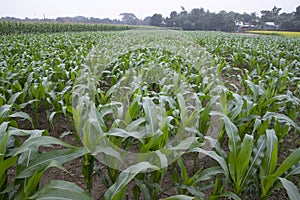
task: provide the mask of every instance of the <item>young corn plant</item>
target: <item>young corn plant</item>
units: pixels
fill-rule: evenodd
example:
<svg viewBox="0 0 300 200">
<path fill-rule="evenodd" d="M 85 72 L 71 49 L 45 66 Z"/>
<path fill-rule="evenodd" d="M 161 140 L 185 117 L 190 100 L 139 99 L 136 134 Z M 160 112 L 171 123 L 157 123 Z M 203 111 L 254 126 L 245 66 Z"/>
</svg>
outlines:
<svg viewBox="0 0 300 200">
<path fill-rule="evenodd" d="M 168 165 L 174 160 L 172 177 L 177 194 L 164 199 L 220 199 L 224 198 L 241 199 L 247 198 L 268 199 L 277 188 L 285 188 L 290 199 L 299 199 L 299 187 L 294 183 L 299 174 L 299 148 L 296 143 L 299 131 L 299 101 L 300 97 L 299 40 L 280 37 L 250 37 L 221 33 L 157 31 L 137 31 L 102 33 L 96 32 L 73 33 L 68 31 L 126 29 L 130 27 L 102 26 L 70 24 L 33 24 L 0 22 L 0 30 L 7 33 L 0 38 L 0 165 L 0 195 L 2 199 L 41 199 L 50 198 L 91 199 L 90 195 L 74 184 L 64 181 L 52 181 L 42 187 L 38 186 L 42 176 L 49 167 L 56 167 L 64 170 L 62 163 L 83 156 L 83 173 L 88 192 L 92 192 L 92 177 L 95 170 L 106 189 L 105 199 L 124 199 L 129 192 L 136 199 L 156 199 L 166 197 L 171 186 L 164 187 L 164 180 L 168 174 Z M 70 118 L 72 112 L 76 129 L 78 143 L 85 147 L 76 147 L 49 136 L 44 131 L 17 129 L 24 121 L 32 125 L 41 121 L 30 119 L 40 113 L 42 107 L 46 112 L 49 122 L 55 126 L 58 115 L 62 114 Z M 200 166 L 188 166 L 181 157 L 185 153 L 192 154 L 195 164 L 203 154 L 212 157 L 217 163 L 210 167 Z M 40 152 L 40 146 L 61 145 L 64 149 Z M 6 173 L 16 165 L 16 176 L 8 181 Z M 54 34 L 9 34 L 11 33 L 50 32 L 65 32 Z M 289 148 L 289 154 L 281 161 L 281 151 Z M 96 159 L 107 164 L 105 171 L 97 164 Z M 219 101 L 221 105 L 220 112 L 215 112 L 215 104 Z M 211 127 L 220 127 L 212 138 Z M 224 81 L 224 86 L 215 87 L 218 80 Z M 217 118 L 222 118 L 221 123 L 211 122 Z M 39 112 L 31 116 L 31 109 Z M 128 184 L 134 189 L 128 192 Z M 205 149 L 207 141 L 210 148 Z"/>
</svg>

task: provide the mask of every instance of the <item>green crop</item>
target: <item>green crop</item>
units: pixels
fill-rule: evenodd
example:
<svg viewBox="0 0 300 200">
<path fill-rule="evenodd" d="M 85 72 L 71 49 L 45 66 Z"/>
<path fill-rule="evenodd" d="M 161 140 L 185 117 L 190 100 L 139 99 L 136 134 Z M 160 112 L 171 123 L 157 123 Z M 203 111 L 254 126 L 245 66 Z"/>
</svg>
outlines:
<svg viewBox="0 0 300 200">
<path fill-rule="evenodd" d="M 35 33 L 47 33 L 68 32 L 74 32 L 95 31 L 120 31 L 129 30 L 135 28 L 132 26 L 121 25 L 99 24 L 94 24 L 72 23 L 52 23 L 42 22 L 38 23 L 24 22 L 2 21 L 0 23 L 0 34 L 14 34 Z"/>
<path fill-rule="evenodd" d="M 94 25 L 24 24 L 1 22 L 0 27 L 10 31 L 0 37 L 0 199 L 43 199 L 51 198 L 92 199 L 94 175 L 99 176 L 99 183 L 106 189 L 100 199 L 220 199 L 224 198 L 239 199 L 250 198 L 267 199 L 279 188 L 285 188 L 289 199 L 299 199 L 300 151 L 299 147 L 300 119 L 300 52 L 299 39 L 282 37 L 237 35 L 213 32 L 193 32 L 141 30 L 118 32 L 86 32 Z M 54 180 L 42 186 L 40 182 L 47 169 L 55 167 L 66 172 L 63 163 L 82 157 L 82 174 L 86 183 L 85 189 L 64 180 Z M 70 127 L 75 127 L 75 132 L 61 133 L 61 138 L 51 136 L 51 132 L 59 123 L 60 116 L 68 118 Z M 76 145 L 71 145 L 63 140 L 67 133 L 76 139 Z M 46 130 L 39 130 L 42 121 L 41 116 L 46 116 L 49 126 Z M 15 176 L 9 180 L 7 176 L 8 170 L 15 170 Z M 172 180 L 171 184 L 165 184 L 167 180 Z M 212 164 L 202 164 L 209 160 Z M 106 166 L 100 166 L 99 161 Z"/>
</svg>

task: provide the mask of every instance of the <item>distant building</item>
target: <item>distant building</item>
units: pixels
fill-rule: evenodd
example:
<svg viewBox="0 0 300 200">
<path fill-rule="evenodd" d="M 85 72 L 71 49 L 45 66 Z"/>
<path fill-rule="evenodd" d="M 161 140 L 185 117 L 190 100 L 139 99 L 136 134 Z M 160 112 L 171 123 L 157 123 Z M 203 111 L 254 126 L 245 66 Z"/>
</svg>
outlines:
<svg viewBox="0 0 300 200">
<path fill-rule="evenodd" d="M 255 27 L 255 25 L 251 24 L 248 22 L 239 21 L 235 21 L 235 25 L 238 27 L 247 28 L 251 28 Z"/>
<path fill-rule="evenodd" d="M 244 25 L 245 24 L 241 21 L 235 21 L 235 26 L 239 27 Z"/>
<path fill-rule="evenodd" d="M 251 24 L 248 22 L 239 21 L 235 21 L 235 25 L 238 29 L 238 31 L 241 31 L 245 29 L 250 29 L 255 28 L 255 25 Z"/>
<path fill-rule="evenodd" d="M 277 25 L 273 22 L 265 22 L 264 27 L 265 25 L 265 29 L 278 29 L 279 27 L 279 25 Z"/>
</svg>

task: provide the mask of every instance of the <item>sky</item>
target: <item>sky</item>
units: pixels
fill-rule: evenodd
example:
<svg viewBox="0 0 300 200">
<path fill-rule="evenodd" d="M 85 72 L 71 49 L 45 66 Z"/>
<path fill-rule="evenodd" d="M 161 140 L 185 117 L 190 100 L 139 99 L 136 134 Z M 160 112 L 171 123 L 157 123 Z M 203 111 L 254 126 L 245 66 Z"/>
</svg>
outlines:
<svg viewBox="0 0 300 200">
<path fill-rule="evenodd" d="M 120 13 L 134 13 L 138 18 L 142 19 L 148 16 L 151 16 L 156 13 L 162 14 L 165 17 L 169 16 L 172 11 L 181 12 L 181 6 L 185 8 L 188 12 L 194 8 L 203 8 L 212 12 L 218 12 L 222 10 L 242 13 L 246 12 L 247 13 L 257 12 L 259 15 L 261 10 L 271 10 L 275 6 L 283 9 L 281 12 L 294 12 L 300 4 L 300 0 L 147 0 L 85 0 L 0 0 L 0 17 L 6 17 L 6 16 L 22 18 L 28 17 L 29 18 L 45 18 L 53 18 L 69 16 L 71 17 L 78 16 L 116 19 L 120 19 Z"/>
</svg>

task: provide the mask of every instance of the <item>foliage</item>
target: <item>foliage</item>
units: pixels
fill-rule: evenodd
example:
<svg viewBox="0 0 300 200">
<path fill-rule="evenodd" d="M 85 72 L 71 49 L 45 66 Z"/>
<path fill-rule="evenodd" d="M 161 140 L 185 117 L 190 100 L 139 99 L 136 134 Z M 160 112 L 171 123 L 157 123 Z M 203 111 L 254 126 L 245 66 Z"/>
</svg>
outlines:
<svg viewBox="0 0 300 200">
<path fill-rule="evenodd" d="M 94 32 L 43 34 L 17 34 L 3 35 L 0 40 L 0 199 L 48 199 L 52 198 L 91 199 L 93 176 L 97 174 L 102 185 L 107 189 L 102 197 L 106 199 L 125 199 L 128 194 L 135 199 L 219 199 L 223 198 L 242 199 L 248 198 L 267 199 L 277 189 L 284 188 L 290 199 L 299 199 L 299 177 L 300 157 L 298 140 L 300 131 L 300 79 L 299 38 L 292 38 L 268 36 L 260 37 L 210 32 L 146 31 L 135 31 L 121 32 Z M 43 175 L 51 166 L 66 171 L 63 164 L 77 158 L 82 158 L 83 175 L 88 187 L 83 189 L 72 183 L 61 180 L 54 180 L 44 186 L 39 185 Z M 40 112 L 45 112 L 49 123 L 54 127 L 58 122 L 56 120 L 59 115 L 67 116 L 74 124 L 77 131 L 71 134 L 78 140 L 78 146 L 71 145 L 58 138 L 50 137 L 47 130 L 38 130 Z M 15 170 L 15 177 L 7 179 L 7 170 Z M 209 165 L 201 163 L 209 158 L 216 160 Z M 171 179 L 173 184 L 169 186 L 165 184 L 166 178 Z M 99 166 L 96 159 L 107 165 L 105 168 Z"/>
<path fill-rule="evenodd" d="M 99 24 L 95 24 L 75 23 L 54 23 L 40 22 L 36 23 L 32 22 L 24 22 L 4 21 L 0 21 L 0 34 L 13 34 L 36 33 L 46 33 L 67 32 L 73 32 L 94 31 L 119 31 L 132 29 L 133 27 L 122 25 Z"/>
</svg>

